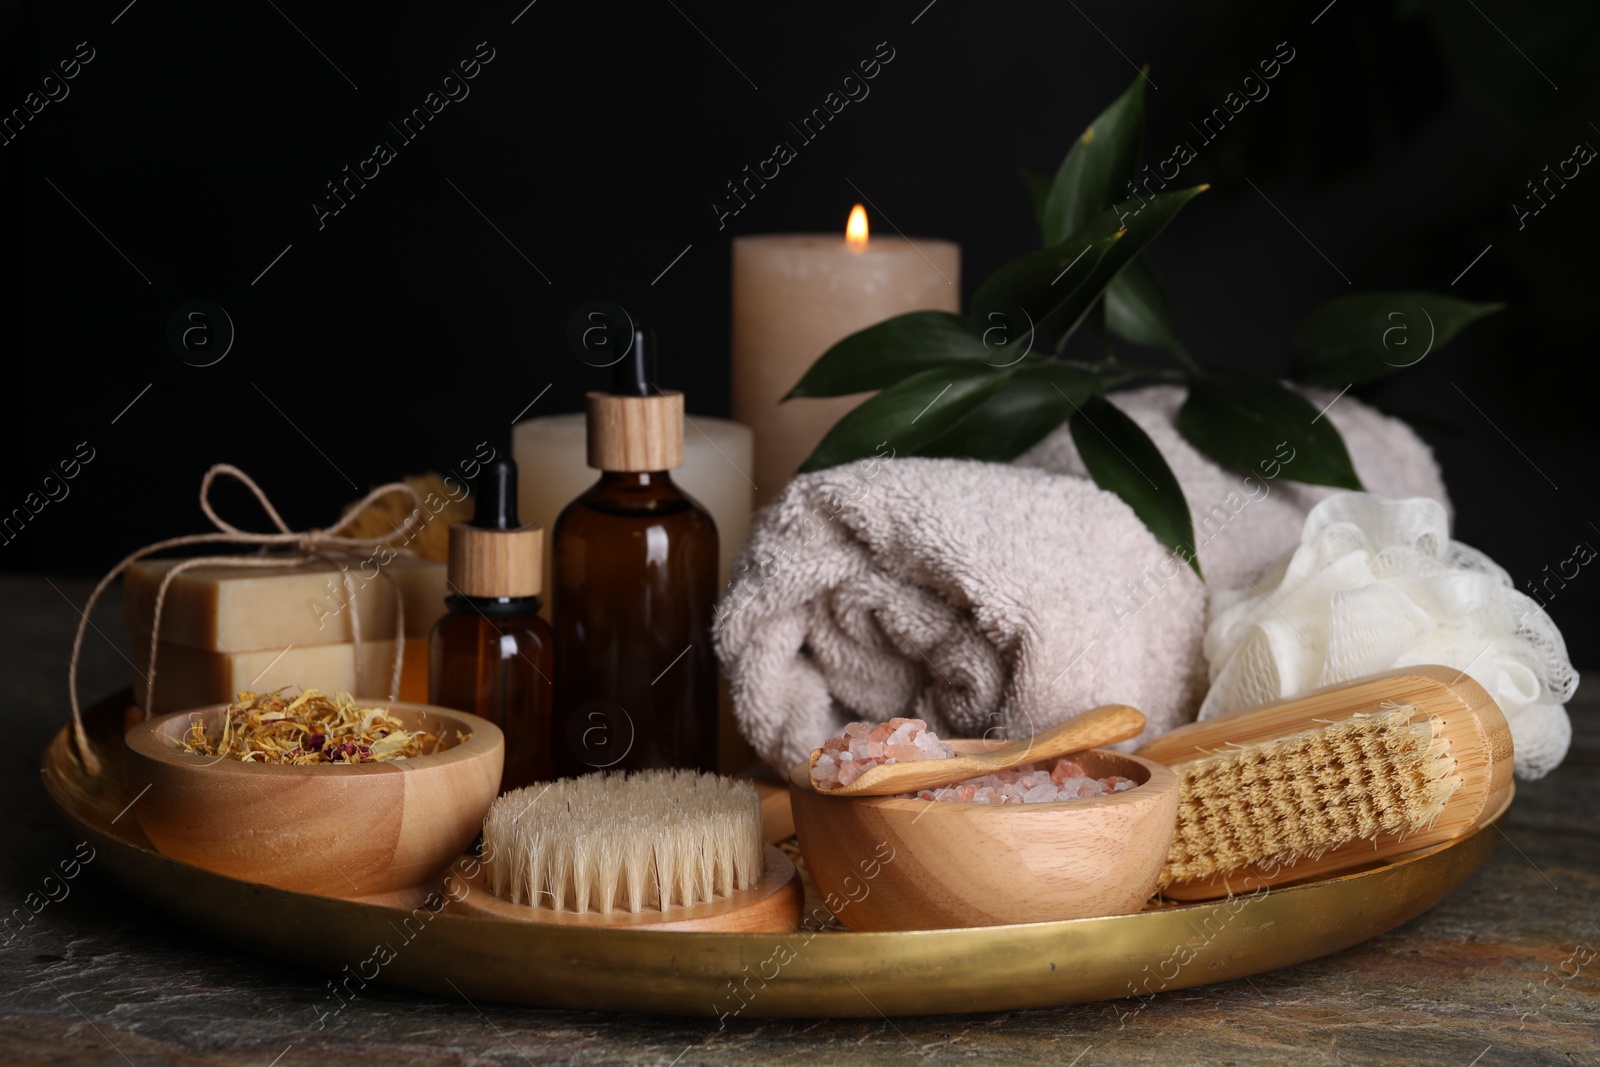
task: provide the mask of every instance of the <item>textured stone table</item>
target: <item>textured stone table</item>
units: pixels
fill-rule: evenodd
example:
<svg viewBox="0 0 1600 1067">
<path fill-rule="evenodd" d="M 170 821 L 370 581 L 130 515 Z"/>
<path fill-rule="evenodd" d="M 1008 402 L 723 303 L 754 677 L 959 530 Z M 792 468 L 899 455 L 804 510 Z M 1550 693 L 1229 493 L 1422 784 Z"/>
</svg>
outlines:
<svg viewBox="0 0 1600 1067">
<path fill-rule="evenodd" d="M 986 1015 L 866 1020 L 732 1020 L 721 1032 L 708 1020 L 538 1010 L 439 998 L 373 986 L 319 1031 L 328 977 L 208 946 L 184 928 L 128 909 L 117 888 L 89 868 L 19 933 L 0 933 L 0 1063 L 295 1065 L 328 1062 L 385 1064 L 951 1064 L 972 1062 L 1187 1065 L 1370 1064 L 1600 1064 L 1600 694 L 1589 692 L 1572 705 L 1579 739 L 1564 767 L 1543 782 L 1521 785 L 1499 848 L 1487 867 L 1440 906 L 1383 937 L 1333 956 L 1249 979 L 1159 995 L 1130 1016 L 1134 1001 Z M 0 675 L 8 762 L 0 782 L 8 824 L 0 898 L 7 914 L 73 851 L 38 781 L 37 756 L 66 716 L 65 669 L 85 583 L 0 576 Z M 89 632 L 83 691 L 92 698 L 125 685 L 131 673 L 114 605 L 95 613 L 101 634 Z"/>
</svg>

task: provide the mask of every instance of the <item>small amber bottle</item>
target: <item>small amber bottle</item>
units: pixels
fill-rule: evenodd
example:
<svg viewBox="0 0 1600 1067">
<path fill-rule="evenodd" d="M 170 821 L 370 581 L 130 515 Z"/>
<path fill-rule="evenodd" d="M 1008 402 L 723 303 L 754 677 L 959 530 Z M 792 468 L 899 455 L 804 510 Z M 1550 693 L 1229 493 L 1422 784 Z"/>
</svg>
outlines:
<svg viewBox="0 0 1600 1067">
<path fill-rule="evenodd" d="M 549 740 L 553 690 L 553 644 L 550 626 L 539 616 L 542 575 L 543 531 L 537 524 L 519 525 L 516 504 L 517 478 L 515 462 L 503 456 L 486 465 L 477 483 L 474 519 L 450 526 L 447 612 L 434 627 L 430 643 L 430 703 L 476 714 L 498 725 L 505 735 L 505 760 L 501 783 L 502 792 L 552 778 Z"/>
<path fill-rule="evenodd" d="M 602 472 L 599 481 L 565 509 L 555 525 L 553 553 L 557 712 L 552 741 L 556 776 L 578 775 L 599 769 L 716 768 L 718 714 L 715 660 L 710 635 L 718 569 L 718 533 L 709 512 L 674 484 L 669 471 L 683 463 L 683 394 L 655 386 L 650 334 L 638 329 L 628 352 L 616 366 L 611 392 L 588 394 L 588 464 Z"/>
</svg>

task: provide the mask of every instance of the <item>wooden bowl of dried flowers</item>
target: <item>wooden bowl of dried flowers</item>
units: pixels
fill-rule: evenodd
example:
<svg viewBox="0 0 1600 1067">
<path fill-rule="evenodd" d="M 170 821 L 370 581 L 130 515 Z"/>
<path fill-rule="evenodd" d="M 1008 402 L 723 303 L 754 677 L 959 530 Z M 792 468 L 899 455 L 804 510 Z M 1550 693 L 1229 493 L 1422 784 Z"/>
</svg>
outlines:
<svg viewBox="0 0 1600 1067">
<path fill-rule="evenodd" d="M 308 689 L 298 696 L 244 693 L 239 703 L 174 713 L 137 724 L 127 734 L 127 781 L 134 813 L 151 842 L 165 855 L 233 877 L 299 892 L 349 898 L 389 893 L 421 884 L 459 856 L 474 839 L 499 788 L 505 743 L 499 727 L 477 716 L 429 705 L 329 697 Z"/>
</svg>

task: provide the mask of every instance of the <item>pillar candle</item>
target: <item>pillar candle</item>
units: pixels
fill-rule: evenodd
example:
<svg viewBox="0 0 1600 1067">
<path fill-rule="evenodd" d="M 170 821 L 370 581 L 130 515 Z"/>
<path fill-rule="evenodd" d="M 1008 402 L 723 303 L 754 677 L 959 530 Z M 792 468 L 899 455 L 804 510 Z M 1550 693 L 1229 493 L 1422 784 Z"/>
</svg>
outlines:
<svg viewBox="0 0 1600 1067">
<path fill-rule="evenodd" d="M 832 425 L 863 398 L 796 399 L 780 406 L 779 402 L 824 351 L 847 335 L 901 313 L 916 310 L 960 310 L 960 246 L 949 241 L 865 235 L 865 212 L 861 212 L 859 240 L 840 235 L 755 235 L 734 238 L 732 259 L 732 415 L 755 430 L 755 503 L 767 503 L 779 492 Z"/>
<path fill-rule="evenodd" d="M 750 428 L 722 419 L 691 414 L 684 422 L 684 465 L 670 472 L 674 482 L 708 509 L 717 527 L 720 554 L 719 592 L 726 589 L 733 561 L 748 535 L 752 501 L 752 437 Z M 556 520 L 568 504 L 597 481 L 601 473 L 587 465 L 585 416 L 580 413 L 533 418 L 520 423 L 513 430 L 513 455 L 519 471 L 519 516 L 523 522 L 535 522 L 545 528 L 549 545 Z M 550 552 L 545 551 L 544 589 L 552 589 Z"/>
</svg>

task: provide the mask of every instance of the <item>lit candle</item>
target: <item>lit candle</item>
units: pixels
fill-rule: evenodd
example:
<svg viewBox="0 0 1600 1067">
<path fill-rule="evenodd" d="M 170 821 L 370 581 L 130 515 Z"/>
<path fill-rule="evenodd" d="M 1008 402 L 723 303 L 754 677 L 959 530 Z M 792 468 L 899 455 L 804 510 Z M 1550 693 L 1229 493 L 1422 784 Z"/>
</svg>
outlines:
<svg viewBox="0 0 1600 1067">
<path fill-rule="evenodd" d="M 754 429 L 756 504 L 768 502 L 778 493 L 832 425 L 862 398 L 798 399 L 780 406 L 779 402 L 820 355 L 843 337 L 895 315 L 914 310 L 960 310 L 959 246 L 949 241 L 868 235 L 867 213 L 859 203 L 851 212 L 845 239 L 823 235 L 755 235 L 734 238 L 732 272 L 732 412 L 735 419 Z"/>
</svg>

